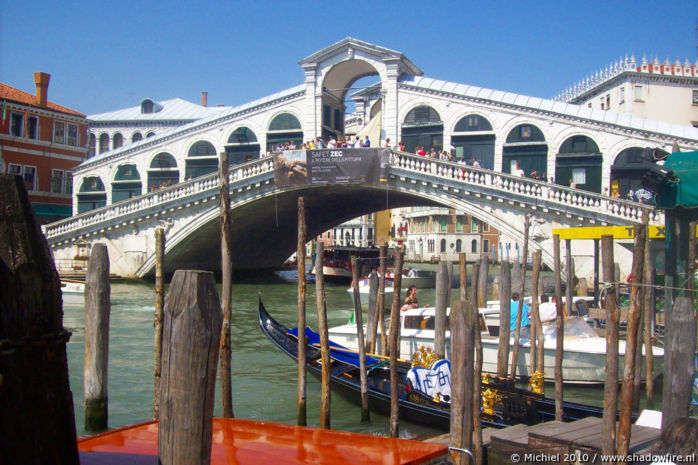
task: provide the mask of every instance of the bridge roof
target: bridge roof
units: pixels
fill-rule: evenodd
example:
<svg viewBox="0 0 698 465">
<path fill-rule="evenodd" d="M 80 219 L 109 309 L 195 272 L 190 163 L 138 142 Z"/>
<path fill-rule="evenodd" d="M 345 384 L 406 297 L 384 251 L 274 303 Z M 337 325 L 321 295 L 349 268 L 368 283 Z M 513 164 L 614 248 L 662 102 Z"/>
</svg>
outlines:
<svg viewBox="0 0 698 465">
<path fill-rule="evenodd" d="M 591 108 L 579 105 L 486 88 L 462 84 L 421 76 L 404 76 L 400 79 L 401 83 L 420 89 L 441 92 L 486 102 L 493 102 L 559 114 L 568 117 L 590 120 L 607 124 L 626 127 L 642 131 L 666 134 L 687 139 L 698 140 L 698 128 L 673 124 L 667 122 L 638 117 L 630 114 L 623 114 Z"/>
<path fill-rule="evenodd" d="M 76 172 L 91 168 L 95 165 L 99 164 L 107 159 L 112 159 L 141 149 L 150 145 L 155 145 L 165 140 L 182 135 L 186 134 L 199 127 L 203 127 L 237 117 L 243 113 L 249 112 L 257 107 L 261 108 L 277 100 L 283 99 L 305 90 L 305 85 L 302 84 L 297 86 L 284 90 L 239 106 L 231 107 L 225 107 L 219 112 L 192 122 L 162 132 L 153 136 L 100 154 L 87 160 L 76 168 Z"/>
<path fill-rule="evenodd" d="M 162 108 L 158 111 L 150 113 L 142 113 L 140 104 L 136 106 L 88 116 L 89 121 L 99 122 L 106 121 L 112 122 L 115 121 L 148 121 L 181 120 L 196 120 L 213 115 L 218 115 L 226 111 L 226 107 L 206 107 L 178 98 L 171 99 L 157 102 Z"/>
</svg>

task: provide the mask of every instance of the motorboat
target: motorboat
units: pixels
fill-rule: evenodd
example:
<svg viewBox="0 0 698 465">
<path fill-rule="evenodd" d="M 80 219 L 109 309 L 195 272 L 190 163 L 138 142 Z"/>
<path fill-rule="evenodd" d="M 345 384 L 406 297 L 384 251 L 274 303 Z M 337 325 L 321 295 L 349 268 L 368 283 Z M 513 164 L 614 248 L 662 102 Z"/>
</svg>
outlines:
<svg viewBox="0 0 698 465">
<path fill-rule="evenodd" d="M 85 282 L 63 278 L 60 280 L 63 303 L 69 305 L 75 305 L 84 304 Z"/>
<path fill-rule="evenodd" d="M 436 272 L 431 270 L 408 268 L 404 268 L 402 273 L 401 286 L 402 291 L 413 285 L 420 289 L 433 289 L 435 286 Z M 394 270 L 388 268 L 385 279 L 384 304 L 385 308 L 390 308 L 393 300 L 394 286 Z M 362 277 L 359 281 L 359 285 L 360 301 L 363 308 L 367 307 L 369 298 L 370 286 L 368 277 Z M 351 286 L 347 291 L 353 300 L 353 289 Z"/>
<path fill-rule="evenodd" d="M 366 275 L 370 272 L 370 270 L 379 266 L 379 248 L 375 247 L 330 246 L 324 249 L 323 264 L 323 275 L 325 279 L 329 281 L 349 283 L 353 277 L 351 263 L 351 257 L 354 256 L 359 259 L 359 276 Z M 311 274 L 313 275 L 317 274 L 314 265 Z M 392 260 L 391 256 L 386 259 Z"/>
<path fill-rule="evenodd" d="M 565 317 L 563 365 L 562 369 L 564 382 L 570 384 L 602 384 L 605 380 L 606 354 L 606 343 L 605 338 L 600 337 L 582 317 Z M 401 314 L 400 357 L 409 359 L 421 347 L 433 348 L 434 344 L 435 309 L 431 307 L 406 310 Z M 498 349 L 500 344 L 500 338 L 491 334 L 486 321 L 498 319 L 499 308 L 480 309 L 480 322 L 483 351 L 483 373 L 496 373 Z M 550 382 L 554 381 L 554 371 L 557 335 L 555 322 L 543 324 L 544 344 L 544 380 Z M 520 348 L 517 361 L 517 374 L 523 377 L 530 377 L 530 333 L 528 328 L 523 328 L 520 335 Z M 329 328 L 330 338 L 337 343 L 354 349 L 358 346 L 355 323 Z M 653 373 L 658 374 L 662 372 L 664 352 L 661 347 L 652 347 L 654 362 Z M 624 340 L 619 340 L 619 368 L 623 365 L 626 344 Z M 447 322 L 446 339 L 446 356 L 450 358 L 450 335 Z M 509 366 L 511 362 L 514 339 L 513 334 L 510 340 Z M 619 369 L 619 380 L 622 379 L 622 369 Z M 380 338 L 377 338 L 378 346 L 380 351 Z"/>
</svg>

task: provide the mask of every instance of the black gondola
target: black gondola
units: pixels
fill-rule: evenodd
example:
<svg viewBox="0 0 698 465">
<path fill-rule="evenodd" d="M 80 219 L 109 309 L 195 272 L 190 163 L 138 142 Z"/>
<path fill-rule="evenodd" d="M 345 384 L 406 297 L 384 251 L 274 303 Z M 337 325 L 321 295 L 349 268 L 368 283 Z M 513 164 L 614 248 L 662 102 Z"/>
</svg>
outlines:
<svg viewBox="0 0 698 465">
<path fill-rule="evenodd" d="M 517 387 L 510 381 L 490 378 L 487 384 L 482 383 L 482 390 L 496 390 L 498 395 L 493 414 L 482 413 L 482 425 L 501 428 L 519 423 L 532 424 L 554 419 L 555 413 L 555 400 Z M 401 381 L 399 388 L 399 416 L 405 420 L 446 430 L 450 428 L 449 402 L 436 402 L 430 397 L 410 388 L 407 383 L 407 373 L 411 367 L 409 363 L 401 362 L 398 366 L 398 377 Z M 360 405 L 360 377 L 357 354 L 343 350 L 340 346 L 334 345 L 335 349 L 331 349 L 331 386 L 338 393 L 349 400 Z M 387 362 L 368 357 L 368 386 L 369 406 L 371 410 L 386 414 L 390 414 L 390 370 Z M 259 323 L 263 333 L 277 346 L 293 360 L 297 360 L 297 329 L 290 330 L 270 316 L 259 297 Z M 568 402 L 564 402 L 564 421 L 571 421 L 590 416 L 602 417 L 603 408 Z M 309 371 L 317 377 L 321 376 L 320 350 L 310 339 L 306 352 L 306 360 Z M 316 334 L 306 328 L 306 334 Z"/>
</svg>

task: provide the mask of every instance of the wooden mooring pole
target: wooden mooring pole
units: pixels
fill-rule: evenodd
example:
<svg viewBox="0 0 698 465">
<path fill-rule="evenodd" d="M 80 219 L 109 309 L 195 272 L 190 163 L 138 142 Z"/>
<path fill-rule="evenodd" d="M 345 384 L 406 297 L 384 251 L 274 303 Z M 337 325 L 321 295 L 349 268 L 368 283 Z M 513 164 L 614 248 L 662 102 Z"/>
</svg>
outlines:
<svg viewBox="0 0 698 465">
<path fill-rule="evenodd" d="M 466 258 L 466 254 L 462 251 L 459 255 L 459 300 L 466 300 L 468 295 L 467 286 L 467 279 Z"/>
<path fill-rule="evenodd" d="M 472 274 L 473 278 L 472 287 L 472 297 L 466 309 L 472 313 L 473 328 L 474 350 L 473 386 L 472 390 L 473 440 L 473 451 L 475 458 L 475 463 L 479 465 L 483 464 L 483 447 L 481 421 L 481 417 L 480 413 L 482 404 L 482 377 L 483 353 L 478 303 L 482 301 L 481 296 L 484 291 L 485 295 L 487 291 L 487 274 L 483 274 L 481 270 L 488 268 L 488 258 L 487 254 L 482 254 L 481 263 L 474 263 Z M 485 282 L 484 286 L 480 285 L 483 278 Z"/>
<path fill-rule="evenodd" d="M 481 253 L 478 283 L 478 300 L 471 303 L 478 308 L 482 308 L 486 307 L 488 298 L 489 261 L 489 257 L 487 253 Z"/>
<path fill-rule="evenodd" d="M 220 155 L 219 167 L 220 191 L 220 206 L 221 262 L 222 331 L 220 342 L 220 369 L 222 416 L 226 418 L 233 418 L 232 380 L 231 361 L 232 354 L 231 345 L 231 310 L 233 269 L 232 260 L 232 223 L 230 207 L 229 168 L 227 154 L 224 150 Z"/>
<path fill-rule="evenodd" d="M 644 245 L 647 232 L 647 222 L 643 221 L 643 225 L 636 225 L 633 253 L 632 271 L 633 281 L 631 285 L 631 290 L 627 321 L 627 330 L 622 383 L 620 394 L 620 413 L 618 429 L 617 449 L 618 455 L 625 456 L 629 453 L 632 406 L 633 408 L 633 393 L 636 373 L 636 359 L 637 335 L 640 321 L 641 303 L 641 290 L 642 270 L 644 262 Z M 643 220 L 648 219 L 646 211 L 643 215 Z"/>
<path fill-rule="evenodd" d="M 298 305 L 297 309 L 298 329 L 298 343 L 297 347 L 298 357 L 298 383 L 297 392 L 298 402 L 297 411 L 298 417 L 297 422 L 299 426 L 307 426 L 306 384 L 307 380 L 306 352 L 307 342 L 305 334 L 306 322 L 306 284 L 305 249 L 307 229 L 306 224 L 305 197 L 298 197 L 298 214 L 297 247 L 296 255 L 298 280 Z"/>
<path fill-rule="evenodd" d="M 46 241 L 35 218 L 23 180 L 20 176 L 2 174 L 0 180 L 0 321 L 0 360 L 0 462 L 10 464 L 44 464 L 79 465 L 72 393 L 69 385 L 66 346 L 71 334 L 62 327 L 62 308 L 59 278 Z"/>
<path fill-rule="evenodd" d="M 523 263 L 521 273 L 521 280 L 519 290 L 519 300 L 514 338 L 514 344 L 512 354 L 510 377 L 512 380 L 516 380 L 516 374 L 518 359 L 521 324 L 523 311 L 524 311 L 523 306 L 525 287 L 528 250 L 528 242 L 530 219 L 527 214 L 525 218 L 524 228 L 523 259 Z"/>
<path fill-rule="evenodd" d="M 369 422 L 370 418 L 368 402 L 368 388 L 365 345 L 364 334 L 363 320 L 358 281 L 359 283 L 359 267 L 356 255 L 351 257 L 353 298 L 359 355 L 360 384 L 361 394 L 361 422 Z"/>
<path fill-rule="evenodd" d="M 385 318 L 384 314 L 385 310 L 385 279 L 387 271 L 386 270 L 386 263 L 388 251 L 388 245 L 386 241 L 379 247 L 379 261 L 380 271 L 377 304 L 379 316 L 379 328 L 381 335 L 381 355 L 388 355 L 388 348 L 387 335 L 385 325 Z"/>
<path fill-rule="evenodd" d="M 560 335 L 564 333 L 564 314 L 562 300 L 561 258 L 560 243 L 560 238 L 558 234 L 553 235 L 554 261 L 554 276 L 555 282 L 554 286 L 556 309 L 556 334 Z M 563 407 L 563 379 L 562 368 L 564 349 L 564 337 L 556 337 L 556 348 L 554 373 L 555 385 L 555 419 L 558 421 L 563 421 L 564 412 Z"/>
<path fill-rule="evenodd" d="M 397 367 L 400 349 L 400 294 L 404 253 L 404 246 L 400 246 L 396 252 L 393 301 L 391 309 L 390 326 L 389 334 L 390 338 L 390 383 L 391 399 L 390 422 L 390 436 L 395 438 L 399 437 L 399 383 Z"/>
<path fill-rule="evenodd" d="M 324 429 L 329 429 L 331 413 L 330 409 L 331 403 L 330 378 L 330 363 L 329 340 L 325 296 L 323 267 L 324 265 L 324 244 L 318 240 L 317 244 L 315 265 L 316 283 L 316 303 L 318 318 L 318 330 L 320 338 L 321 350 L 321 361 L 322 365 L 321 376 L 321 400 L 320 427 Z"/>
<path fill-rule="evenodd" d="M 437 358 L 446 358 L 446 353 L 445 336 L 447 312 L 448 301 L 448 289 L 451 284 L 448 275 L 447 263 L 441 260 L 437 270 L 435 286 L 435 300 L 434 351 Z"/>
<path fill-rule="evenodd" d="M 618 364 L 619 346 L 618 342 L 619 332 L 619 311 L 617 307 L 613 249 L 613 236 L 606 235 L 602 237 L 602 262 L 603 278 L 607 291 L 605 302 L 606 312 L 606 364 L 605 373 L 602 430 L 602 452 L 609 456 L 616 454 L 616 430 L 615 426 L 618 398 Z"/>
<path fill-rule="evenodd" d="M 654 372 L 653 367 L 654 361 L 654 357 L 652 348 L 653 344 L 653 333 L 655 322 L 653 283 L 653 271 L 651 259 L 650 238 L 647 234 L 644 246 L 645 250 L 644 256 L 643 279 L 643 324 L 644 328 L 643 335 L 643 341 L 645 349 L 645 371 L 646 381 L 645 385 L 646 395 L 646 407 L 649 409 L 654 409 Z"/>
<path fill-rule="evenodd" d="M 379 281 L 378 276 L 375 270 L 372 270 L 368 278 L 369 284 L 368 317 L 368 325 L 367 329 L 369 353 L 376 353 L 376 347 L 379 319 L 382 312 L 379 311 L 377 305 Z"/>
<path fill-rule="evenodd" d="M 167 297 L 164 314 L 160 419 L 158 437 L 158 449 L 159 463 L 166 465 L 182 464 L 195 465 L 210 465 L 213 423 L 213 413 L 217 367 L 222 323 L 221 306 L 216 290 L 213 273 L 189 270 L 177 270 L 173 276 Z"/>
<path fill-rule="evenodd" d="M 453 303 L 450 315 L 452 375 L 452 386 L 450 428 L 450 447 L 472 451 L 473 421 L 472 403 L 474 380 L 474 327 L 473 314 L 467 301 L 460 300 Z M 466 453 L 451 449 L 451 463 L 459 465 L 470 464 L 470 459 Z"/>
<path fill-rule="evenodd" d="M 500 293 L 499 297 L 500 307 L 500 316 L 499 335 L 500 341 L 507 341 L 510 339 L 511 299 L 511 264 L 507 261 L 502 261 L 500 269 Z M 509 351 L 509 343 L 502 343 L 498 345 L 497 368 L 497 376 L 501 378 L 506 378 L 508 373 Z"/>
<path fill-rule="evenodd" d="M 159 420 L 161 369 L 162 339 L 162 330 L 165 292 L 164 291 L 164 262 L 165 246 L 166 242 L 164 228 L 156 228 L 155 235 L 155 255 L 156 259 L 155 280 L 155 298 L 154 333 L 154 386 L 153 415 L 154 419 Z"/>
<path fill-rule="evenodd" d="M 85 429 L 89 431 L 105 431 L 108 426 L 108 394 L 107 383 L 109 336 L 110 302 L 109 259 L 107 248 L 105 244 L 97 243 L 93 244 L 88 264 L 85 287 L 85 348 L 84 379 Z"/>
</svg>

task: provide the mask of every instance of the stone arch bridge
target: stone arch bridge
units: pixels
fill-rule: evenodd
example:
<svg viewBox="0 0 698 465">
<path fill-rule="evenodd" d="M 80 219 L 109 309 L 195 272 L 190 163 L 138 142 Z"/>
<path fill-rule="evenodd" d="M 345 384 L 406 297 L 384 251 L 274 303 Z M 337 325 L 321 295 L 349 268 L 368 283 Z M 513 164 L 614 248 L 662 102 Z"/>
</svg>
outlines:
<svg viewBox="0 0 698 465">
<path fill-rule="evenodd" d="M 494 171 L 392 151 L 386 181 L 374 186 L 363 184 L 339 184 L 280 187 L 275 186 L 273 158 L 267 157 L 230 167 L 231 204 L 233 224 L 233 262 L 236 269 L 277 267 L 296 250 L 297 197 L 306 197 L 308 237 L 312 238 L 335 225 L 360 215 L 389 208 L 412 206 L 443 206 L 458 209 L 494 226 L 504 235 L 519 241 L 523 235 L 525 214 L 532 215 L 531 248 L 543 250 L 543 262 L 552 266 L 552 228 L 603 225 L 626 225 L 640 222 L 643 211 L 649 211 L 651 223 L 662 223 L 663 215 L 649 206 Z M 105 243 L 109 251 L 112 273 L 126 277 L 143 277 L 154 273 L 155 228 L 162 227 L 166 230 L 166 272 L 184 268 L 220 270 L 219 181 L 217 175 L 208 175 L 43 226 L 59 270 L 71 267 L 76 257 L 86 256 L 91 243 Z"/>
</svg>

